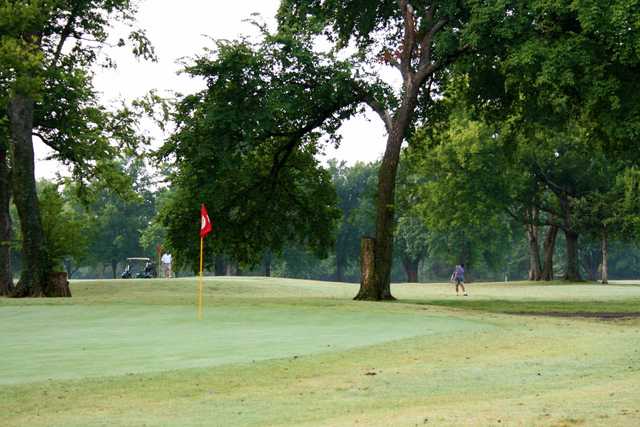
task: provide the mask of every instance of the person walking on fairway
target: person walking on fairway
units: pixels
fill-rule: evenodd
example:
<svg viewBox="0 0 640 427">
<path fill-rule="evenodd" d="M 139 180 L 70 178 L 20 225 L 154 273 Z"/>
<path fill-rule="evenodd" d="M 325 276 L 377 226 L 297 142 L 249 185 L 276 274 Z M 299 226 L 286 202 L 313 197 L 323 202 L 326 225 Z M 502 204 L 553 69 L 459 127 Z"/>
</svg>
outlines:
<svg viewBox="0 0 640 427">
<path fill-rule="evenodd" d="M 459 290 L 461 287 L 464 296 L 468 296 L 468 295 L 464 286 L 464 264 L 456 265 L 450 280 L 451 282 L 455 281 L 456 287 L 456 295 L 458 296 L 460 295 Z"/>
</svg>

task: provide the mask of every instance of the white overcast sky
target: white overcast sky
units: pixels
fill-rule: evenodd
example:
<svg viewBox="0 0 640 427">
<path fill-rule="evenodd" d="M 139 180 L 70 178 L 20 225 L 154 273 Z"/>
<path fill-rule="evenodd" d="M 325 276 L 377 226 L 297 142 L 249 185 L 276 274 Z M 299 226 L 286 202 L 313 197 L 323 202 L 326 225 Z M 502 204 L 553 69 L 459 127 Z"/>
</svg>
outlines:
<svg viewBox="0 0 640 427">
<path fill-rule="evenodd" d="M 120 49 L 108 54 L 116 60 L 119 67 L 115 70 L 98 70 L 94 84 L 106 103 L 122 99 L 129 100 L 143 95 L 153 89 L 163 92 L 173 91 L 185 94 L 200 90 L 202 83 L 177 73 L 181 67 L 177 62 L 179 58 L 189 57 L 201 52 L 204 47 L 212 44 L 208 37 L 216 39 L 233 39 L 243 35 L 254 35 L 256 31 L 251 24 L 244 22 L 253 13 L 259 13 L 267 23 L 272 23 L 280 0 L 242 0 L 231 2 L 224 0 L 143 0 L 140 5 L 137 24 L 146 30 L 159 58 L 159 62 L 151 63 L 135 60 L 127 49 Z M 367 162 L 381 158 L 386 138 L 384 127 L 379 118 L 370 111 L 366 117 L 355 118 L 344 124 L 341 130 L 343 140 L 339 150 L 328 149 L 327 157 L 340 159 L 352 164 L 359 160 Z M 36 142 L 36 176 L 52 178 L 60 168 L 53 161 L 44 161 L 48 151 L 42 143 Z M 154 141 L 157 146 L 162 141 Z M 150 131 L 154 135 L 158 132 Z"/>
</svg>

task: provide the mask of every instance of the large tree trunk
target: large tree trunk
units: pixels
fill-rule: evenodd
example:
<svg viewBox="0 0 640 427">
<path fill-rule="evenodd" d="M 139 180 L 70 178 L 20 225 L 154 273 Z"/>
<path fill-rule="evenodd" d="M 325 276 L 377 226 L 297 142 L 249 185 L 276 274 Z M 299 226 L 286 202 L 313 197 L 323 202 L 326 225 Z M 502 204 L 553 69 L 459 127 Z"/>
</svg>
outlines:
<svg viewBox="0 0 640 427">
<path fill-rule="evenodd" d="M 565 280 L 572 281 L 577 281 L 581 280 L 578 265 L 578 239 L 579 235 L 574 232 L 569 230 L 565 230 L 566 246 L 566 252 L 567 254 L 566 259 Z"/>
<path fill-rule="evenodd" d="M 396 112 L 390 124 L 385 152 L 379 169 L 376 208 L 375 264 L 375 288 L 365 288 L 362 283 L 359 292 L 354 299 L 361 300 L 395 300 L 390 291 L 390 280 L 392 257 L 396 178 L 402 142 L 412 118 L 417 102 L 418 91 L 412 76 L 405 76 L 404 89 L 405 93 L 401 105 Z"/>
<path fill-rule="evenodd" d="M 543 246 L 544 255 L 544 259 L 542 275 L 541 280 L 548 281 L 552 281 L 554 273 L 554 267 L 553 258 L 555 250 L 555 244 L 557 236 L 558 231 L 558 227 L 554 225 L 548 227 L 547 232 Z"/>
<path fill-rule="evenodd" d="M 359 292 L 355 298 L 357 300 L 391 300 L 396 299 L 391 295 L 390 286 L 390 278 L 392 257 L 394 206 L 396 176 L 402 139 L 402 134 L 395 130 L 388 136 L 387 147 L 379 171 L 376 210 L 376 229 L 374 259 L 374 278 L 375 286 L 366 286 L 362 282 Z"/>
<path fill-rule="evenodd" d="M 603 284 L 608 284 L 608 237 L 607 232 L 605 227 L 602 234 L 602 275 L 601 279 Z"/>
<path fill-rule="evenodd" d="M 11 244 L 12 240 L 10 210 L 11 188 L 8 158 L 8 141 L 0 141 L 0 296 L 8 296 L 13 290 L 13 278 L 11 262 Z"/>
<path fill-rule="evenodd" d="M 11 133 L 11 144 L 13 152 L 12 163 L 12 181 L 14 200 L 19 216 L 22 235 L 22 251 L 23 261 L 20 278 L 13 296 L 22 297 L 58 296 L 62 293 L 53 286 L 49 286 L 49 279 L 52 267 L 47 254 L 36 189 L 33 143 L 32 139 L 34 103 L 33 99 L 20 95 L 15 95 L 9 103 L 9 113 Z M 69 296 L 71 292 L 63 292 Z"/>
<path fill-rule="evenodd" d="M 526 226 L 529 254 L 529 261 L 530 265 L 528 279 L 532 281 L 536 281 L 541 280 L 542 276 L 539 242 L 539 236 L 538 227 L 534 224 L 527 224 Z"/>
<path fill-rule="evenodd" d="M 412 259 L 408 257 L 403 257 L 403 260 L 402 260 L 406 275 L 407 275 L 407 283 L 418 283 L 418 277 L 419 259 Z"/>
</svg>

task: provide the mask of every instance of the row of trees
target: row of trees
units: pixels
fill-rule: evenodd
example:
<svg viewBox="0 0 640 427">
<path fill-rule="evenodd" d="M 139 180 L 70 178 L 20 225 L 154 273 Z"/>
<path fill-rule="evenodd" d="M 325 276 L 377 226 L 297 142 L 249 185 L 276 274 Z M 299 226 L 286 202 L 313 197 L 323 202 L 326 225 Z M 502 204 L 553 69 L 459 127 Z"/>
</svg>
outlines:
<svg viewBox="0 0 640 427">
<path fill-rule="evenodd" d="M 527 237 L 530 279 L 552 278 L 555 241 L 560 231 L 566 243 L 566 278 L 578 280 L 579 237 L 599 237 L 605 257 L 610 236 L 638 236 L 638 150 L 633 147 L 640 135 L 637 70 L 640 60 L 636 42 L 640 28 L 634 0 L 558 2 L 509 0 L 490 2 L 439 0 L 332 1 L 282 0 L 275 34 L 262 25 L 261 41 L 219 41 L 184 70 L 207 84 L 205 90 L 170 101 L 175 130 L 155 156 L 172 187 L 153 222 L 156 231 L 166 230 L 166 242 L 180 264 L 196 261 L 198 206 L 204 201 L 215 219 L 212 266 L 224 258 L 253 266 L 298 245 L 324 257 L 334 248 L 333 230 L 342 217 L 366 212 L 332 190 L 332 175 L 316 158 L 326 144 L 341 143 L 337 131 L 343 121 L 369 107 L 379 115 L 387 130 L 387 146 L 377 171 L 375 197 L 368 199 L 375 214 L 374 239 L 370 254 L 372 274 L 362 282 L 356 299 L 391 300 L 390 286 L 394 248 L 412 278 L 427 244 L 455 248 L 455 260 L 473 265 L 476 258 L 494 259 L 524 231 Z M 18 289 L 12 289 L 7 243 L 0 254 L 1 292 L 20 296 L 65 295 L 49 278 L 56 261 L 48 252 L 33 171 L 33 137 L 38 137 L 54 149 L 57 158 L 71 166 L 78 192 L 104 185 L 123 192 L 131 182 L 120 166 L 144 140 L 137 131 L 137 117 L 151 108 L 147 102 L 112 112 L 101 106 L 91 85 L 91 67 L 99 62 L 98 49 L 108 43 L 107 24 L 117 19 L 131 25 L 135 9 L 131 1 L 73 0 L 42 1 L 5 1 L 0 10 L 0 230 L 10 233 L 9 200 L 14 200 L 20 222 L 23 261 Z M 355 250 L 354 230 L 345 225 L 336 236 L 341 249 L 336 254 L 336 277 L 344 273 L 348 253 Z M 142 31 L 133 31 L 116 45 L 132 44 L 135 55 L 153 59 L 153 52 Z M 383 82 L 381 69 L 393 68 L 402 76 L 399 88 Z M 401 155 L 404 142 L 410 147 Z"/>
<path fill-rule="evenodd" d="M 398 180 L 396 233 L 391 278 L 396 282 L 437 281 L 446 280 L 454 264 L 463 259 L 473 280 L 525 279 L 531 273 L 531 245 L 529 224 L 510 214 L 509 206 L 500 204 L 489 190 L 497 187 L 490 182 L 493 169 L 481 163 L 488 159 L 497 162 L 496 152 L 490 152 L 490 142 L 482 141 L 470 130 L 464 139 L 435 146 L 428 160 L 442 162 L 438 165 L 439 177 L 428 173 L 424 156 L 410 149 L 404 151 Z M 91 188 L 91 200 L 80 198 L 75 184 L 68 182 L 62 185 L 46 181 L 38 182 L 38 197 L 42 207 L 43 229 L 55 270 L 66 270 L 70 277 L 118 277 L 127 256 L 156 256 L 156 247 L 165 241 L 164 229 L 159 222 L 161 206 L 171 199 L 171 190 L 161 187 L 138 159 L 131 159 L 120 167 L 133 181 L 132 191 L 123 196 L 107 188 Z M 356 282 L 360 279 L 359 239 L 372 233 L 374 225 L 376 174 L 380 163 L 347 165 L 331 160 L 326 168 L 337 197 L 337 205 L 341 214 L 332 230 L 334 243 L 322 257 L 299 244 L 288 244 L 280 251 L 266 251 L 258 262 L 249 264 L 216 255 L 213 251 L 207 250 L 209 269 L 217 274 L 246 274 Z M 574 217 L 582 226 L 577 270 L 594 281 L 602 263 L 598 229 L 588 230 L 590 218 L 582 218 L 579 210 Z M 637 262 L 640 252 L 633 243 L 612 234 L 612 272 L 619 279 L 640 274 Z M 567 250 L 564 238 L 554 239 L 551 259 L 561 260 L 563 264 L 553 267 L 549 280 L 566 272 Z M 15 268 L 21 265 L 21 246 L 14 244 L 12 260 Z M 190 274 L 194 266 L 190 260 L 175 267 Z M 20 230 L 14 226 L 15 241 L 20 242 Z M 470 152 L 470 144 L 483 150 Z M 465 158 L 464 166 L 457 159 Z M 517 180 L 514 172 L 510 179 Z M 13 208 L 12 217 L 18 216 Z M 443 181 L 440 176 L 450 177 Z"/>
</svg>

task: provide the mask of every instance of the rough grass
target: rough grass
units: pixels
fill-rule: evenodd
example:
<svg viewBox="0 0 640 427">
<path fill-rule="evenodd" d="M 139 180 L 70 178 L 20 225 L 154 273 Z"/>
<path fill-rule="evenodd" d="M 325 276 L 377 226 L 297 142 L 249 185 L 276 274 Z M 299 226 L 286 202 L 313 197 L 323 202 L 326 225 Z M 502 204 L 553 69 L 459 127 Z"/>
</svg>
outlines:
<svg viewBox="0 0 640 427">
<path fill-rule="evenodd" d="M 535 284 L 470 284 L 470 298 L 455 297 L 450 285 L 398 285 L 392 290 L 401 302 L 380 304 L 350 301 L 357 289 L 349 285 L 276 279 L 231 278 L 206 280 L 205 320 L 196 321 L 194 279 L 73 282 L 74 299 L 0 300 L 0 319 L 5 327 L 0 336 L 3 363 L 0 367 L 0 426 L 90 426 L 109 425 L 156 426 L 373 425 L 518 425 L 572 426 L 576 425 L 631 426 L 640 425 L 640 319 L 606 322 L 595 319 L 515 316 L 502 313 L 529 311 L 640 311 L 640 286 L 596 285 L 542 286 Z"/>
</svg>

